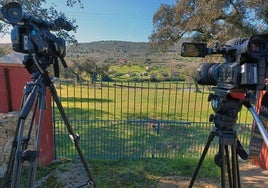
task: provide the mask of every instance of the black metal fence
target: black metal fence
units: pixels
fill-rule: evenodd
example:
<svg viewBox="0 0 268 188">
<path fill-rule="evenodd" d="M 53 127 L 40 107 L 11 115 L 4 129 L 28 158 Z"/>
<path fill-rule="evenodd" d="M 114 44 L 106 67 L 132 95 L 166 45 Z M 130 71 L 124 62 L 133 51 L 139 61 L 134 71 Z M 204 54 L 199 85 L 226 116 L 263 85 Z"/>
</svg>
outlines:
<svg viewBox="0 0 268 188">
<path fill-rule="evenodd" d="M 172 158 L 180 156 L 192 156 L 199 157 L 206 142 L 209 134 L 214 125 L 208 121 L 209 115 L 213 112 L 207 100 L 210 91 L 208 87 L 196 88 L 194 84 L 186 83 L 130 83 L 118 82 L 96 83 L 92 84 L 88 82 L 79 83 L 71 82 L 59 82 L 56 85 L 59 96 L 73 128 L 81 137 L 79 142 L 84 153 L 87 158 L 146 158 L 150 157 L 165 158 Z M 66 128 L 55 106 L 54 108 L 55 142 L 56 158 L 67 157 L 76 158 L 78 156 L 73 145 L 70 141 Z M 251 133 L 251 127 L 252 117 L 244 107 L 240 112 L 237 124 L 235 128 L 238 132 L 238 136 L 245 148 L 247 149 L 249 145 Z M 209 152 L 211 154 L 215 153 L 218 149 L 218 142 L 216 138 Z"/>
</svg>

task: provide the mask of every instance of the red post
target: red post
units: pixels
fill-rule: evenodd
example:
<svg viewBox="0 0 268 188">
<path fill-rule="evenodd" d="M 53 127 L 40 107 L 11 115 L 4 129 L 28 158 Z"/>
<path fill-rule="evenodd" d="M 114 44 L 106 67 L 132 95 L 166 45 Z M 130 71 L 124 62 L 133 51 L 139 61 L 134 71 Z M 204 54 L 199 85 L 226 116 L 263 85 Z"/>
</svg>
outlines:
<svg viewBox="0 0 268 188">
<path fill-rule="evenodd" d="M 268 148 L 263 141 L 262 143 L 260 137 L 258 130 L 256 129 L 256 125 L 254 125 L 252 130 L 252 134 L 250 150 L 250 156 L 252 163 L 262 168 L 267 170 L 268 168 Z M 260 117 L 262 120 L 263 124 L 268 132 L 268 124 L 267 113 L 268 105 L 266 99 L 267 101 L 267 95 L 266 91 L 260 91 L 258 96 L 256 106 L 256 110 L 260 116 Z M 264 97 L 266 93 L 266 98 L 264 101 Z"/>
<path fill-rule="evenodd" d="M 53 131 L 52 114 L 51 95 L 49 90 L 47 87 L 46 96 L 46 108 L 44 114 L 43 121 L 43 125 L 41 137 L 40 146 L 40 152 L 38 161 L 38 165 L 41 166 L 46 166 L 51 162 L 54 160 L 54 146 Z"/>
<path fill-rule="evenodd" d="M 19 111 L 21 106 L 21 102 L 23 94 L 23 89 L 26 83 L 31 80 L 31 76 L 22 64 L 0 63 L 0 113 L 6 113 L 10 111 Z M 49 164 L 54 158 L 54 147 L 53 134 L 52 119 L 52 115 L 51 96 L 50 91 L 47 90 L 46 97 L 46 109 L 44 113 L 43 123 L 43 127 L 41 136 L 39 161 L 39 165 L 42 166 Z"/>
<path fill-rule="evenodd" d="M 8 112 L 10 108 L 10 104 L 7 102 L 9 101 L 8 96 L 9 96 L 7 92 L 8 92 L 7 86 L 8 88 L 6 81 L 8 79 L 2 79 L 3 78 L 8 78 L 7 72 L 5 68 L 0 67 L 0 80 L 1 80 L 0 85 L 0 112 L 4 113 Z"/>
</svg>

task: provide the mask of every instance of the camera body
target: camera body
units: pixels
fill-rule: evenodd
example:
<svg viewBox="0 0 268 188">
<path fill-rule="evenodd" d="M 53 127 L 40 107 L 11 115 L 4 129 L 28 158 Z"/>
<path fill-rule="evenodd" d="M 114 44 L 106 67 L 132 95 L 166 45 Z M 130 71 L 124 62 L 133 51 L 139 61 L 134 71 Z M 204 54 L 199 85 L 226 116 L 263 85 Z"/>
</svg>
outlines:
<svg viewBox="0 0 268 188">
<path fill-rule="evenodd" d="M 181 55 L 185 57 L 204 57 L 211 54 L 221 54 L 226 61 L 223 63 L 202 63 L 198 66 L 197 71 L 197 82 L 202 85 L 213 85 L 220 89 L 227 90 L 231 90 L 235 89 L 242 90 L 264 90 L 266 85 L 266 78 L 268 78 L 268 34 L 261 34 L 259 35 L 253 35 L 250 39 L 244 38 L 238 38 L 227 41 L 225 45 L 219 47 L 219 45 L 215 45 L 215 48 L 207 48 L 207 43 L 191 43 L 187 42 L 182 44 Z"/>
<path fill-rule="evenodd" d="M 66 46 L 65 41 L 63 38 L 57 37 L 46 29 L 35 29 L 30 26 L 24 25 L 16 25 L 12 28 L 11 33 L 11 37 L 12 47 L 14 51 L 27 54 L 34 53 L 39 55 L 40 56 L 62 57 L 65 57 L 66 53 Z"/>
<path fill-rule="evenodd" d="M 65 40 L 61 38 L 54 35 L 50 30 L 64 29 L 68 31 L 72 30 L 72 25 L 63 18 L 59 18 L 55 20 L 51 23 L 41 19 L 37 19 L 33 17 L 29 14 L 24 12 L 22 9 L 22 5 L 16 2 L 12 2 L 5 5 L 1 8 L 1 13 L 2 13 L 6 23 L 12 24 L 13 28 L 11 31 L 11 37 L 12 47 L 14 51 L 22 53 L 30 54 L 35 54 L 39 56 L 45 56 L 58 57 L 63 58 L 66 54 L 66 49 Z"/>
<path fill-rule="evenodd" d="M 32 60 L 33 56 L 44 70 L 52 63 L 58 70 L 58 57 L 65 68 L 67 65 L 64 59 L 66 52 L 66 47 L 65 40 L 62 38 L 57 36 L 50 32 L 50 30 L 54 30 L 54 31 L 62 29 L 69 31 L 73 29 L 73 26 L 62 17 L 56 19 L 52 22 L 48 22 L 41 19 L 37 19 L 31 16 L 30 14 L 23 11 L 21 4 L 16 2 L 12 2 L 5 5 L 1 8 L 1 12 L 3 15 L 5 22 L 12 25 L 11 36 L 12 47 L 14 51 L 22 53 L 29 54 L 30 58 L 26 57 L 23 62 L 25 66 L 30 73 L 35 73 L 37 69 Z M 57 77 L 59 73 L 57 69 Z"/>
<path fill-rule="evenodd" d="M 12 49 L 17 52 L 24 53 L 28 53 L 29 51 L 29 33 L 27 32 L 27 28 L 26 28 L 22 26 L 15 26 L 11 31 L 11 37 Z"/>
</svg>

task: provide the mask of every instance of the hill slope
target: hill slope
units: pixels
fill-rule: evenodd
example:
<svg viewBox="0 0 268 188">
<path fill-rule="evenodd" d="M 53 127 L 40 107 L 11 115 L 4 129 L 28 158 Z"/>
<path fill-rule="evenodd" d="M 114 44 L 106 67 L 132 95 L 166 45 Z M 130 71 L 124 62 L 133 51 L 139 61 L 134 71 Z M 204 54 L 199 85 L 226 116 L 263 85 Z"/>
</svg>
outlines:
<svg viewBox="0 0 268 188">
<path fill-rule="evenodd" d="M 74 45 L 68 47 L 68 55 L 72 57 L 77 57 L 75 56 L 99 59 L 125 59 L 133 61 L 137 61 L 147 59 L 157 60 L 160 61 L 164 59 L 176 59 L 180 58 L 179 52 L 179 48 L 176 46 L 170 49 L 166 52 L 156 52 L 149 49 L 148 43 L 144 42 L 136 42 L 116 41 L 97 41 L 99 42 L 80 43 L 74 46 Z"/>
</svg>

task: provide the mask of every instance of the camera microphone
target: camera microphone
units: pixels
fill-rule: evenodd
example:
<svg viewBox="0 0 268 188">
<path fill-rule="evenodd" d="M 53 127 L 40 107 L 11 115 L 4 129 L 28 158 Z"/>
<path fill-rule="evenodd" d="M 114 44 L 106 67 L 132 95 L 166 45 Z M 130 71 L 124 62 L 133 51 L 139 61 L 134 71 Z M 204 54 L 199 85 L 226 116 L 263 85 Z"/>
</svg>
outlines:
<svg viewBox="0 0 268 188">
<path fill-rule="evenodd" d="M 65 19 L 61 17 L 57 18 L 54 22 L 56 27 L 61 28 L 67 31 L 71 31 L 73 28 L 72 24 Z"/>
</svg>

